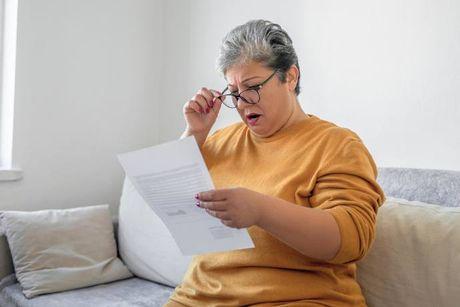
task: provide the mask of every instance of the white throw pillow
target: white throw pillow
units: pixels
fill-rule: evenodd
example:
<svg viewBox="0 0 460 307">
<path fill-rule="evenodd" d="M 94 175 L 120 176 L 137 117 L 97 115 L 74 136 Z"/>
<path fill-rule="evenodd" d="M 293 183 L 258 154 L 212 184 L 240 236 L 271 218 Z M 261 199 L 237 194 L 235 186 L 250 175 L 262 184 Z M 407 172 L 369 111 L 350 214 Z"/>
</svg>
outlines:
<svg viewBox="0 0 460 307">
<path fill-rule="evenodd" d="M 118 238 L 120 255 L 123 260 L 131 271 L 138 276 L 156 282 L 175 287 L 181 282 L 193 256 L 183 256 L 173 238 L 164 224 L 144 200 L 137 191 L 130 181 L 128 177 L 125 177 L 122 195 L 120 200 Z"/>
<path fill-rule="evenodd" d="M 366 257 L 357 263 L 358 268 L 357 277 L 369 306 L 375 307 L 398 306 L 458 306 L 460 298 L 460 208 L 438 206 L 419 202 L 387 197 L 387 201 L 380 207 L 377 217 L 377 228 L 376 237 L 373 245 Z"/>
<path fill-rule="evenodd" d="M 6 236 L 11 251 L 16 277 L 20 284 L 26 297 L 31 298 L 40 294 L 56 292 L 84 287 L 131 277 L 133 276 L 117 256 L 117 249 L 113 229 L 113 225 L 108 204 L 78 208 L 55 210 L 45 210 L 29 212 L 19 211 L 10 211 L 0 212 L 1 229 Z"/>
</svg>

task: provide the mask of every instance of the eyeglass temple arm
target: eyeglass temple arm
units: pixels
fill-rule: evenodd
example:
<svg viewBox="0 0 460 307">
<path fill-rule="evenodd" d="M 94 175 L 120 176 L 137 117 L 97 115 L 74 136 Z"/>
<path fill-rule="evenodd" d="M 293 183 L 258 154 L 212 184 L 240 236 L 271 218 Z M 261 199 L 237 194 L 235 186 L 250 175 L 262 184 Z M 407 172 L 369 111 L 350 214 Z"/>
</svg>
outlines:
<svg viewBox="0 0 460 307">
<path fill-rule="evenodd" d="M 215 98 L 219 98 L 219 99 L 223 96 L 224 92 L 228 90 L 228 86 L 226 87 L 225 87 L 224 91 L 223 89 L 221 93 L 223 94 L 218 96 Z"/>
</svg>

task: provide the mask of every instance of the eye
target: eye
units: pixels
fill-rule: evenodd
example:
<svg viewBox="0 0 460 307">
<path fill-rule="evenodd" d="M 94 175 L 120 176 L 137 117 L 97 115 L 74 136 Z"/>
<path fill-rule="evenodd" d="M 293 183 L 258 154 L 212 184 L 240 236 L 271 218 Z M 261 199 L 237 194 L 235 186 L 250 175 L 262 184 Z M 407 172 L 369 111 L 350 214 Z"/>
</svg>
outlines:
<svg viewBox="0 0 460 307">
<path fill-rule="evenodd" d="M 242 88 L 241 92 L 242 92 L 249 89 L 256 89 L 260 86 L 258 85 L 254 85 L 252 86 L 246 86 Z M 238 91 L 236 90 L 232 91 L 231 90 L 231 94 L 238 94 Z"/>
<path fill-rule="evenodd" d="M 251 89 L 251 90 L 255 89 L 259 89 L 260 87 L 260 85 L 258 84 L 256 85 L 250 86 L 246 89 Z"/>
</svg>

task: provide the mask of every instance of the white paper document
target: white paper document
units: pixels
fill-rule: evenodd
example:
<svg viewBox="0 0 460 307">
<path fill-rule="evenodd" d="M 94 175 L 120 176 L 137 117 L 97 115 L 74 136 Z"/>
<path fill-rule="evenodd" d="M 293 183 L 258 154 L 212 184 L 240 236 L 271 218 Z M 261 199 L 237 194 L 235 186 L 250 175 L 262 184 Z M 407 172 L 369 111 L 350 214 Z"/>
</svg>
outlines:
<svg viewBox="0 0 460 307">
<path fill-rule="evenodd" d="M 190 255 L 255 247 L 246 229 L 235 229 L 222 224 L 220 220 L 210 215 L 202 208 L 195 206 L 195 193 L 215 189 L 212 180 L 194 137 L 190 136 L 182 139 L 118 155 L 118 159 L 128 177 L 141 196 L 167 227 L 182 253 L 186 255 Z"/>
</svg>

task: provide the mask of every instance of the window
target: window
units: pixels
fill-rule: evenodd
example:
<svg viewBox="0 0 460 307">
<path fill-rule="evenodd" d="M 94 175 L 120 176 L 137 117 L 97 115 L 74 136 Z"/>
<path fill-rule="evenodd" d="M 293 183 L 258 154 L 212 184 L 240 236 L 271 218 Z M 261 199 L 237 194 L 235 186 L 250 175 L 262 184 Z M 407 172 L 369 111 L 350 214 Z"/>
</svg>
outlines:
<svg viewBox="0 0 460 307">
<path fill-rule="evenodd" d="M 14 98 L 15 80 L 16 46 L 17 12 L 18 4 L 17 0 L 0 0 L 0 93 L 0 181 L 11 180 L 17 180 L 21 178 L 22 174 L 21 170 L 13 167 L 12 156 L 13 131 Z"/>
</svg>

